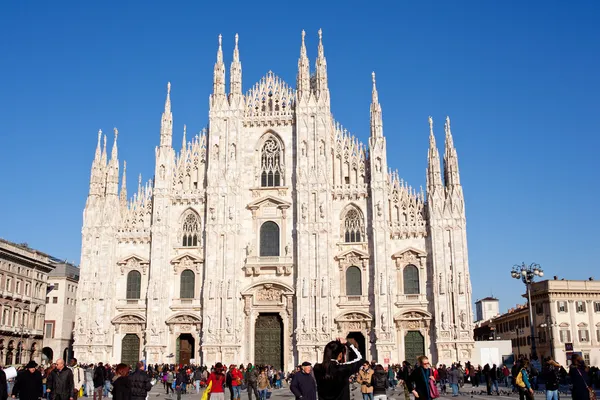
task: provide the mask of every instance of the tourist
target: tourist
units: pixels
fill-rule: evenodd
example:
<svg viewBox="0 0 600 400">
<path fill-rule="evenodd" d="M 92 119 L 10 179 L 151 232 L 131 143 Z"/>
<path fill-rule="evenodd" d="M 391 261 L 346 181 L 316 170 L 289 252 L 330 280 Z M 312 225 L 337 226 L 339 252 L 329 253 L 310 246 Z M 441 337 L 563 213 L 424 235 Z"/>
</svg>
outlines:
<svg viewBox="0 0 600 400">
<path fill-rule="evenodd" d="M 397 377 L 399 384 L 403 388 L 405 400 L 410 400 L 410 391 L 407 384 L 409 382 L 410 370 L 410 365 L 407 361 L 403 361 L 402 365 L 399 369 L 397 373 Z"/>
<path fill-rule="evenodd" d="M 312 367 L 310 362 L 304 361 L 301 366 L 300 371 L 295 374 L 290 385 L 290 390 L 295 396 L 297 400 L 301 399 L 304 400 L 317 400 L 317 388 L 315 379 L 311 372 L 312 372 Z"/>
<path fill-rule="evenodd" d="M 0 400 L 7 400 L 8 396 L 8 389 L 6 375 L 3 369 L 1 367 L 0 369 Z"/>
<path fill-rule="evenodd" d="M 166 394 L 169 394 L 169 390 L 173 395 L 174 393 L 175 379 L 175 375 L 173 371 L 169 370 L 167 370 L 166 377 L 166 383 L 167 381 L 166 390 Z"/>
<path fill-rule="evenodd" d="M 578 354 L 573 354 L 571 360 L 571 364 L 569 368 L 569 375 L 572 385 L 572 400 L 590 400 L 590 394 L 589 390 L 590 386 L 590 381 L 583 358 Z"/>
<path fill-rule="evenodd" d="M 218 362 L 211 373 L 208 378 L 207 385 L 212 385 L 210 395 L 211 400 L 224 400 L 224 387 L 226 376 L 225 378 L 224 369 L 222 363 Z"/>
<path fill-rule="evenodd" d="M 385 370 L 382 365 L 378 364 L 375 369 L 372 375 L 371 385 L 373 390 L 372 394 L 374 400 L 387 400 L 386 391 L 390 385 L 388 380 L 387 374 Z"/>
<path fill-rule="evenodd" d="M 257 400 L 259 399 L 259 394 L 257 386 L 258 379 L 259 373 L 257 368 L 250 363 L 249 363 L 247 367 L 246 376 L 247 391 L 248 395 L 248 400 L 252 400 L 253 393 Z"/>
<path fill-rule="evenodd" d="M 187 378 L 186 375 L 185 368 L 181 368 L 177 367 L 175 369 L 175 383 L 174 381 L 175 390 L 177 394 L 177 400 L 181 400 L 181 396 L 185 391 L 185 384 Z"/>
<path fill-rule="evenodd" d="M 136 364 L 136 369 L 129 377 L 130 384 L 131 388 L 131 400 L 145 400 L 149 391 L 152 389 L 152 386 L 150 378 L 144 370 L 144 363 L 140 361 Z"/>
<path fill-rule="evenodd" d="M 373 395 L 372 378 L 374 371 L 369 363 L 365 362 L 362 366 L 359 372 L 357 377 L 357 381 L 361 386 L 361 391 L 363 400 L 373 400 Z"/>
<path fill-rule="evenodd" d="M 267 398 L 267 394 L 268 390 L 272 388 L 268 374 L 267 368 L 263 368 L 260 373 L 259 377 L 258 378 L 257 385 L 259 393 L 259 399 L 262 400 L 266 400 Z"/>
<path fill-rule="evenodd" d="M 243 376 L 241 372 L 236 366 L 232 364 L 229 372 L 230 378 L 231 376 L 230 382 L 230 386 L 232 393 L 232 400 L 241 400 L 241 389 L 243 378 Z"/>
<path fill-rule="evenodd" d="M 433 380 L 435 384 L 434 374 L 433 374 L 429 360 L 426 356 L 420 356 L 418 359 L 418 366 L 414 369 L 409 378 L 413 394 L 416 399 L 426 400 L 431 398 L 429 389 L 430 385 L 429 381 Z"/>
<path fill-rule="evenodd" d="M 193 379 L 196 391 L 196 395 L 200 393 L 200 384 L 202 380 L 202 371 L 200 367 L 196 367 L 194 370 L 193 375 Z"/>
<path fill-rule="evenodd" d="M 113 385 L 112 395 L 114 400 L 131 400 L 131 394 L 132 394 L 130 381 L 129 376 L 130 367 L 127 365 L 122 363 L 117 365 L 113 379 L 112 385 Z"/>
<path fill-rule="evenodd" d="M 56 362 L 56 367 L 48 377 L 47 382 L 47 387 L 46 392 L 49 393 L 53 400 L 72 400 L 73 398 L 74 389 L 73 372 L 68 368 L 66 368 L 65 363 L 63 359 L 58 359 Z"/>
<path fill-rule="evenodd" d="M 37 363 L 34 361 L 29 361 L 25 368 L 19 372 L 15 380 L 15 383 L 12 392 L 12 398 L 19 397 L 20 400 L 37 400 L 43 396 L 43 386 L 41 373 L 37 369 Z"/>
<path fill-rule="evenodd" d="M 528 373 L 529 365 L 529 360 L 523 359 L 520 363 L 519 371 L 515 379 L 515 385 L 519 393 L 520 400 L 534 400 L 533 392 L 534 392 L 529 379 L 529 371 Z"/>
<path fill-rule="evenodd" d="M 106 372 L 102 362 L 100 362 L 94 370 L 93 381 L 94 389 L 93 396 L 93 400 L 102 400 L 104 381 L 105 383 L 105 376 Z"/>
<path fill-rule="evenodd" d="M 495 391 L 497 395 L 499 395 L 499 391 L 498 380 L 499 372 L 497 367 L 495 363 L 490 370 L 491 387 L 492 391 Z"/>
<path fill-rule="evenodd" d="M 565 369 L 559 364 L 555 361 L 550 358 L 547 362 L 548 366 L 546 370 L 543 374 L 545 384 L 546 394 L 546 400 L 559 400 L 559 388 L 561 376 L 566 375 Z"/>
<path fill-rule="evenodd" d="M 84 388 L 85 378 L 85 373 L 82 369 L 78 364 L 76 358 L 70 359 L 70 366 L 69 368 L 73 371 L 74 387 L 73 399 L 75 400 L 79 397 L 80 389 Z"/>
<path fill-rule="evenodd" d="M 448 383 L 449 383 L 452 390 L 452 397 L 457 397 L 459 392 L 459 385 L 461 373 L 456 364 L 453 364 L 447 376 L 448 376 Z"/>
<path fill-rule="evenodd" d="M 314 372 L 317 384 L 317 391 L 319 400 L 350 400 L 350 377 L 358 372 L 365 361 L 358 350 L 358 345 L 355 339 L 349 337 L 346 342 L 340 339 L 328 343 L 325 347 L 323 354 L 323 362 L 315 365 Z M 352 361 L 345 362 L 346 356 L 350 350 L 354 356 Z"/>
</svg>

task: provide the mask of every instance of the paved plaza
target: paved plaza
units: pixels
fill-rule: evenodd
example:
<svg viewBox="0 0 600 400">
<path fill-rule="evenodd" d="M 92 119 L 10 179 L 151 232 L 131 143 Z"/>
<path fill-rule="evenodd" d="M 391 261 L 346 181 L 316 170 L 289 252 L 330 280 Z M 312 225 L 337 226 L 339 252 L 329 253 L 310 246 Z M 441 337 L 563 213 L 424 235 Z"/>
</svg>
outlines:
<svg viewBox="0 0 600 400">
<path fill-rule="evenodd" d="M 501 388 L 501 395 L 486 396 L 485 391 L 485 387 L 473 388 L 468 384 L 461 389 L 461 393 L 459 397 L 478 399 L 519 399 L 518 393 L 508 394 L 507 388 Z M 152 390 L 149 396 L 148 400 L 177 400 L 177 395 L 166 395 L 163 386 L 156 385 Z M 283 388 L 273 390 L 270 400 L 281 399 L 294 399 L 293 394 L 289 391 L 289 386 L 284 383 Z M 400 389 L 388 391 L 388 400 L 405 400 L 404 392 Z M 355 385 L 353 390 L 351 390 L 351 400 L 362 400 L 362 397 L 359 385 Z M 194 392 L 182 395 L 182 400 L 199 400 L 202 394 L 196 394 L 194 389 Z M 546 398 L 545 393 L 539 392 L 535 394 L 535 400 L 542 400 Z M 248 400 L 247 391 L 243 390 L 241 400 Z M 566 399 L 572 397 L 569 395 L 561 394 L 561 398 Z M 450 392 L 447 394 L 442 394 L 442 397 L 452 398 Z M 225 394 L 225 399 L 229 400 L 229 393 L 227 388 Z M 411 400 L 415 399 L 411 394 Z"/>
</svg>

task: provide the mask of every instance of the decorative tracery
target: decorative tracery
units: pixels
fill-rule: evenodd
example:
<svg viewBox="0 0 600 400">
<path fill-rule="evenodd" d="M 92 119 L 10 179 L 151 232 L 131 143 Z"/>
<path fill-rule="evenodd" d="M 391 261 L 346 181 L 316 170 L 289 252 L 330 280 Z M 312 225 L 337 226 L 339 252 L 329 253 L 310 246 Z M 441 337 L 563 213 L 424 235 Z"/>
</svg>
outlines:
<svg viewBox="0 0 600 400">
<path fill-rule="evenodd" d="M 353 207 L 348 210 L 345 216 L 343 226 L 343 238 L 345 243 L 361 242 L 365 240 L 364 230 L 364 222 L 362 216 L 359 210 Z"/>
<path fill-rule="evenodd" d="M 280 143 L 275 137 L 269 137 L 264 143 L 261 152 L 261 187 L 276 187 L 281 186 L 281 182 L 283 175 L 283 165 L 282 148 Z"/>
<path fill-rule="evenodd" d="M 194 247 L 198 246 L 199 237 L 200 229 L 200 222 L 199 218 L 197 214 L 193 212 L 190 212 L 185 216 L 182 228 L 182 247 Z"/>
</svg>

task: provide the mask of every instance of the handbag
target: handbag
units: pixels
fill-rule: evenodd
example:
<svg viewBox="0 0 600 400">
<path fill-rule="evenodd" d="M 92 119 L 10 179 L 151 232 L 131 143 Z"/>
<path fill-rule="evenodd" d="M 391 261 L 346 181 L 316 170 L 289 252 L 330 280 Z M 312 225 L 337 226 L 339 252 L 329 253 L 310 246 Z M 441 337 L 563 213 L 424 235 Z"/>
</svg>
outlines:
<svg viewBox="0 0 600 400">
<path fill-rule="evenodd" d="M 428 380 L 427 386 L 428 384 L 429 395 L 431 399 L 435 399 L 439 397 L 439 392 L 437 388 L 436 383 L 434 379 L 427 379 L 427 378 L 423 369 L 422 374 L 423 372 L 423 377 L 427 382 Z"/>
<path fill-rule="evenodd" d="M 210 395 L 210 393 L 212 389 L 212 380 L 211 380 L 208 385 L 206 389 L 204 391 L 202 395 L 201 400 L 208 400 Z"/>
<path fill-rule="evenodd" d="M 596 394 L 594 390 L 588 386 L 583 377 L 578 367 L 577 370 L 581 377 L 589 393 L 589 400 L 597 400 L 597 398 Z"/>
</svg>

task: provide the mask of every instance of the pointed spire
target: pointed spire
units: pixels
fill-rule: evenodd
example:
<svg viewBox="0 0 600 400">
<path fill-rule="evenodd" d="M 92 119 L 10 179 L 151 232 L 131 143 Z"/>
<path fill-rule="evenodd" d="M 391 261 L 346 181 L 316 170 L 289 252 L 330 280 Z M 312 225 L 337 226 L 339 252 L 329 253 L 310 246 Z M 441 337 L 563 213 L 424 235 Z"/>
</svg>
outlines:
<svg viewBox="0 0 600 400">
<path fill-rule="evenodd" d="M 98 138 L 96 150 L 95 155 L 94 162 L 99 162 L 101 157 L 101 145 L 102 131 L 103 130 L 99 129 L 98 134 Z"/>
<path fill-rule="evenodd" d="M 233 56 L 233 60 L 231 64 L 230 71 L 230 93 L 235 96 L 242 96 L 242 70 L 239 53 L 238 43 L 239 39 L 239 36 L 236 32 L 235 39 L 235 44 Z"/>
<path fill-rule="evenodd" d="M 141 198 L 142 188 L 142 175 L 140 172 L 138 179 L 138 190 L 137 195 L 138 193 L 138 198 Z"/>
<path fill-rule="evenodd" d="M 184 157 L 184 156 L 186 149 L 187 144 L 186 133 L 186 125 L 184 124 L 183 136 L 182 141 L 182 147 L 180 157 Z"/>
<path fill-rule="evenodd" d="M 327 67 L 326 60 L 324 54 L 324 49 L 322 41 L 322 31 L 320 28 L 318 32 L 319 37 L 318 54 L 316 62 L 316 86 L 317 96 L 320 97 L 325 94 L 328 98 L 328 88 Z"/>
<path fill-rule="evenodd" d="M 301 98 L 305 95 L 309 96 L 310 92 L 310 69 L 305 42 L 305 32 L 306 31 L 302 30 L 302 35 L 300 55 L 298 62 L 297 86 L 298 98 Z"/>
<path fill-rule="evenodd" d="M 382 118 L 382 113 L 378 98 L 378 94 L 376 84 L 375 72 L 372 72 L 372 82 L 373 86 L 372 91 L 372 100 L 370 112 L 371 120 L 371 137 L 383 137 Z"/>
<path fill-rule="evenodd" d="M 223 35 L 219 34 L 218 39 L 218 43 L 217 60 L 214 67 L 213 84 L 213 96 L 225 96 L 225 67 L 223 61 L 222 40 L 222 36 Z"/>
<path fill-rule="evenodd" d="M 446 136 L 445 139 L 444 170 L 444 180 L 447 188 L 448 187 L 460 186 L 460 178 L 458 164 L 458 159 L 456 150 L 454 146 L 453 139 L 451 131 L 450 122 L 450 118 L 446 116 L 445 131 Z"/>
<path fill-rule="evenodd" d="M 112 149 L 111 154 L 111 161 L 116 161 L 117 163 L 118 155 L 117 143 L 118 135 L 118 130 L 115 126 L 114 131 L 114 140 Z"/>
<path fill-rule="evenodd" d="M 172 132 L 173 118 L 171 108 L 171 102 L 170 98 L 171 84 L 172 83 L 168 82 L 167 87 L 167 94 L 165 102 L 165 106 L 161 121 L 160 147 L 171 147 L 172 143 Z"/>
<path fill-rule="evenodd" d="M 428 154 L 427 181 L 428 193 L 432 194 L 438 189 L 443 188 L 441 177 L 441 170 L 439 153 L 436 145 L 435 138 L 433 131 L 433 120 L 430 115 L 429 119 L 429 125 L 430 131 L 429 142 L 430 144 Z"/>
<path fill-rule="evenodd" d="M 106 152 L 107 144 L 107 138 L 105 134 L 103 137 L 103 147 L 101 159 L 101 166 L 104 168 L 106 166 L 107 162 L 107 150 Z"/>
<path fill-rule="evenodd" d="M 120 197 L 120 204 L 122 212 L 127 208 L 127 197 L 126 176 L 126 161 L 124 161 L 123 168 L 123 172 L 121 184 Z"/>
</svg>

